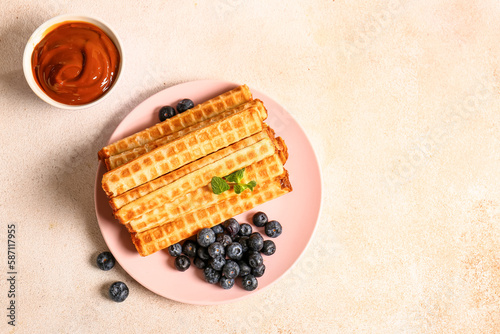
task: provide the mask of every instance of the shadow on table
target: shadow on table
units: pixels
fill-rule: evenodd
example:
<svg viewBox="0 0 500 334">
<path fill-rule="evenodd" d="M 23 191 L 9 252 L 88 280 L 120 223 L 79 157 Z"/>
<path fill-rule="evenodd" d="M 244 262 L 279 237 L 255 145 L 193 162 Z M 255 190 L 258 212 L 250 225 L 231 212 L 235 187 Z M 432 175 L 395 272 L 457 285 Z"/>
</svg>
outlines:
<svg viewBox="0 0 500 334">
<path fill-rule="evenodd" d="M 0 82 L 6 90 L 6 95 L 13 96 L 21 96 L 24 100 L 28 98 L 35 100 L 37 99 L 36 95 L 32 92 L 24 77 L 22 62 L 25 45 L 36 28 L 49 18 L 38 17 L 32 18 L 18 17 L 14 24 L 1 31 L 0 32 Z"/>
</svg>

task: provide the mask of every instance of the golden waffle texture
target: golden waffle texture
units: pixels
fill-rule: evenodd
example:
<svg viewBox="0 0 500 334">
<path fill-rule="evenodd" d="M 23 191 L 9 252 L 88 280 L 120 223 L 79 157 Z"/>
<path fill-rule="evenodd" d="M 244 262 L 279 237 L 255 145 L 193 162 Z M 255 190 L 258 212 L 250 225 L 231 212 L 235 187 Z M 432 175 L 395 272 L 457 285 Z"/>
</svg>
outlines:
<svg viewBox="0 0 500 334">
<path fill-rule="evenodd" d="M 203 228 L 209 228 L 222 222 L 234 216 L 249 210 L 261 204 L 276 198 L 292 191 L 287 172 L 284 175 L 256 187 L 253 192 L 245 191 L 238 196 L 234 196 L 210 206 L 185 215 L 179 219 L 172 222 L 145 231 L 140 233 L 134 233 L 131 235 L 133 243 L 141 256 L 147 256 L 189 237 L 195 234 Z"/>
<path fill-rule="evenodd" d="M 181 137 L 142 156 L 104 174 L 102 184 L 104 190 L 108 196 L 115 196 L 154 179 L 171 171 L 256 133 L 262 130 L 264 126 L 263 121 L 268 114 L 262 115 L 260 110 L 256 108 L 250 108 L 216 123 L 212 124 Z"/>
<path fill-rule="evenodd" d="M 142 146 L 152 141 L 183 129 L 192 125 L 210 118 L 217 115 L 222 112 L 252 100 L 252 95 L 249 89 L 245 84 L 218 96 L 198 105 L 191 109 L 145 130 L 141 131 L 107 146 L 98 152 L 99 159 L 104 159 L 116 154 Z"/>
<path fill-rule="evenodd" d="M 263 103 L 259 100 L 254 100 L 225 111 L 213 117 L 178 131 L 166 136 L 150 142 L 144 145 L 109 157 L 105 159 L 105 162 L 108 170 L 116 168 L 142 155 L 168 143 L 189 133 L 214 123 L 246 109 L 254 107 L 259 109 L 262 114 L 266 113 Z"/>
<path fill-rule="evenodd" d="M 188 164 L 178 169 L 119 195 L 110 199 L 110 204 L 114 211 L 135 200 L 171 183 L 176 180 L 205 166 L 223 158 L 231 154 L 266 138 L 274 138 L 274 132 L 269 127 L 265 126 L 264 129 L 256 134 L 241 140 L 227 147 Z"/>
<path fill-rule="evenodd" d="M 141 215 L 163 204 L 163 203 L 172 201 L 181 196 L 196 189 L 209 184 L 213 176 L 218 176 L 222 177 L 241 169 L 274 154 L 277 150 L 274 138 L 272 139 L 267 138 L 229 155 L 213 163 L 203 167 L 161 188 L 126 205 L 115 212 L 115 217 L 119 219 L 122 223 Z"/>
<path fill-rule="evenodd" d="M 218 202 L 234 196 L 239 196 L 233 191 L 227 191 L 218 195 L 214 194 L 210 185 L 206 185 L 174 200 L 162 203 L 159 207 L 147 212 L 140 216 L 127 222 L 127 227 L 130 232 L 143 232 L 148 229 L 159 226 L 179 218 L 183 215 L 214 204 Z M 244 182 L 248 182 L 254 180 L 259 184 L 264 183 L 278 176 L 283 174 L 284 170 L 283 164 L 286 162 L 286 155 L 281 151 L 278 153 L 252 164 L 245 169 Z"/>
</svg>

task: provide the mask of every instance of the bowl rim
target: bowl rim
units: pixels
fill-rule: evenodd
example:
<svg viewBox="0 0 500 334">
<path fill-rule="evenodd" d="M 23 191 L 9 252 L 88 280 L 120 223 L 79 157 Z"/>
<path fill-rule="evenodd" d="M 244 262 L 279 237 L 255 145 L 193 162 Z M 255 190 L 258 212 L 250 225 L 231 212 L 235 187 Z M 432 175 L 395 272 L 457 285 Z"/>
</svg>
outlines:
<svg viewBox="0 0 500 334">
<path fill-rule="evenodd" d="M 121 78 L 125 62 L 122 43 L 119 37 L 109 24 L 99 18 L 92 16 L 76 14 L 63 14 L 54 17 L 44 22 L 32 33 L 27 42 L 23 54 L 23 70 L 25 78 L 32 91 L 41 99 L 45 102 L 55 107 L 63 109 L 74 110 L 89 108 L 97 104 L 109 96 L 111 92 L 115 89 Z M 36 46 L 51 29 L 54 26 L 66 22 L 84 22 L 92 24 L 102 29 L 115 45 L 120 56 L 120 61 L 116 76 L 115 82 L 105 93 L 95 100 L 85 104 L 77 105 L 69 105 L 56 101 L 47 95 L 38 85 L 34 77 L 31 64 L 33 51 Z"/>
</svg>

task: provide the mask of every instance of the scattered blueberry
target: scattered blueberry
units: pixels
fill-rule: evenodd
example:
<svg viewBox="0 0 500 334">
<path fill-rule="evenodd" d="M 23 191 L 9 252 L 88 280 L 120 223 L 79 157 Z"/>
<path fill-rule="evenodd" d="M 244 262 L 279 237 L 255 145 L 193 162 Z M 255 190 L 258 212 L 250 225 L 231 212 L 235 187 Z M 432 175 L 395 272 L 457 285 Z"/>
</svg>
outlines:
<svg viewBox="0 0 500 334">
<path fill-rule="evenodd" d="M 218 256 L 209 260 L 208 259 L 208 264 L 215 270 L 219 271 L 222 270 L 222 269 L 226 263 L 225 257 L 221 255 L 219 256 Z"/>
<path fill-rule="evenodd" d="M 233 218 L 229 218 L 231 219 L 226 220 L 223 224 L 225 230 L 231 237 L 232 238 L 237 235 L 240 229 L 240 226 L 237 220 Z"/>
<path fill-rule="evenodd" d="M 217 242 L 221 243 L 223 247 L 225 247 L 232 243 L 232 239 L 228 234 L 222 233 L 220 233 L 216 235 L 216 242 Z"/>
<path fill-rule="evenodd" d="M 127 286 L 124 282 L 118 281 L 112 284 L 109 289 L 109 294 L 112 300 L 116 302 L 122 302 L 127 298 L 129 294 L 129 290 Z"/>
<path fill-rule="evenodd" d="M 252 291 L 256 289 L 258 285 L 258 282 L 254 275 L 250 274 L 245 276 L 242 278 L 242 285 L 244 289 L 248 291 Z"/>
<path fill-rule="evenodd" d="M 221 243 L 216 241 L 208 247 L 208 252 L 211 257 L 214 258 L 218 256 L 224 256 L 225 254 L 225 250 L 222 244 Z"/>
<path fill-rule="evenodd" d="M 252 231 L 252 228 L 250 224 L 245 223 L 240 225 L 239 235 L 243 236 L 247 236 L 251 235 Z"/>
<path fill-rule="evenodd" d="M 253 224 L 258 227 L 263 227 L 268 222 L 268 218 L 266 214 L 263 212 L 258 212 L 253 215 Z"/>
<path fill-rule="evenodd" d="M 233 243 L 227 246 L 226 251 L 226 255 L 231 259 L 235 260 L 239 260 L 242 258 L 243 254 L 243 249 L 240 243 L 236 242 Z"/>
<path fill-rule="evenodd" d="M 175 267 L 180 271 L 186 271 L 190 266 L 190 258 L 185 255 L 181 255 L 175 258 Z"/>
<path fill-rule="evenodd" d="M 276 247 L 275 243 L 271 240 L 265 240 L 263 244 L 263 249 L 262 247 L 261 252 L 265 255 L 269 255 L 267 256 L 273 255 L 276 251 Z"/>
<path fill-rule="evenodd" d="M 256 251 L 260 251 L 263 247 L 263 243 L 264 243 L 263 237 L 257 232 L 253 232 L 249 237 L 247 244 L 250 250 L 251 249 Z"/>
<path fill-rule="evenodd" d="M 252 273 L 255 277 L 259 277 L 263 276 L 266 268 L 264 264 L 261 264 L 261 265 L 252 269 Z"/>
<path fill-rule="evenodd" d="M 252 268 L 256 268 L 263 264 L 263 259 L 261 254 L 256 252 L 248 256 L 248 263 Z"/>
<path fill-rule="evenodd" d="M 237 277 L 240 273 L 240 269 L 239 264 L 234 261 L 230 260 L 229 259 L 223 267 L 222 270 L 223 277 L 224 276 L 228 278 L 233 278 Z"/>
<path fill-rule="evenodd" d="M 267 236 L 274 238 L 278 237 L 282 232 L 282 227 L 280 223 L 278 221 L 274 220 L 267 223 L 266 222 L 265 228 L 265 232 Z"/>
<path fill-rule="evenodd" d="M 215 234 L 213 230 L 209 228 L 204 228 L 198 232 L 197 237 L 198 244 L 203 247 L 207 247 L 211 244 L 216 240 Z"/>
<path fill-rule="evenodd" d="M 224 289 L 230 289 L 234 286 L 235 280 L 234 278 L 222 277 L 220 279 L 220 286 Z"/>
<path fill-rule="evenodd" d="M 177 111 L 179 114 L 184 112 L 194 107 L 194 104 L 192 100 L 188 99 L 182 99 L 177 105 Z"/>
<path fill-rule="evenodd" d="M 176 257 L 182 254 L 182 247 L 179 242 L 168 247 L 168 251 L 171 256 Z"/>
<path fill-rule="evenodd" d="M 238 261 L 238 264 L 240 268 L 240 275 L 241 277 L 245 276 L 249 274 L 251 274 L 252 268 L 244 261 Z"/>
<path fill-rule="evenodd" d="M 188 240 L 184 242 L 183 247 L 183 253 L 188 256 L 192 258 L 194 258 L 196 255 L 197 250 L 197 246 L 196 242 L 191 240 Z"/>
<path fill-rule="evenodd" d="M 207 264 L 204 260 L 197 256 L 194 260 L 193 263 L 196 267 L 200 269 L 204 269 L 205 268 Z"/>
<path fill-rule="evenodd" d="M 207 266 L 204 270 L 204 275 L 205 281 L 206 281 L 211 284 L 215 284 L 218 283 L 221 277 L 221 275 L 220 271 L 217 271 L 212 268 L 213 267 Z"/>
<path fill-rule="evenodd" d="M 211 228 L 214 232 L 216 234 L 222 233 L 224 232 L 224 228 L 223 228 L 222 224 L 217 224 L 219 225 L 214 226 Z"/>
<path fill-rule="evenodd" d="M 238 242 L 242 247 L 243 254 L 244 252 L 245 254 L 248 250 L 249 249 L 248 244 L 249 237 L 245 236 L 242 236 L 238 241 Z"/>
<path fill-rule="evenodd" d="M 197 251 L 197 255 L 200 259 L 205 260 L 211 259 L 210 258 L 210 254 L 209 256 L 208 249 L 205 247 L 198 247 Z"/>
<path fill-rule="evenodd" d="M 169 106 L 163 106 L 159 111 L 159 118 L 160 122 L 162 122 L 176 115 L 177 113 L 175 109 L 173 107 Z"/>
<path fill-rule="evenodd" d="M 96 261 L 97 262 L 97 266 L 102 270 L 107 271 L 113 268 L 115 264 L 115 259 L 111 252 L 106 251 L 99 254 Z"/>
</svg>

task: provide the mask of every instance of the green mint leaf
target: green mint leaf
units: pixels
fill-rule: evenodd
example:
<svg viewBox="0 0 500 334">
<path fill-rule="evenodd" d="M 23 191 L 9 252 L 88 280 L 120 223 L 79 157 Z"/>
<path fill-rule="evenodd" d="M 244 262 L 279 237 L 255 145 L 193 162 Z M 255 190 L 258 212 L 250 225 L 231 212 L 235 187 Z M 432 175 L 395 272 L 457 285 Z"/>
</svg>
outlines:
<svg viewBox="0 0 500 334">
<path fill-rule="evenodd" d="M 229 190 L 230 188 L 226 181 L 225 180 L 219 177 L 215 176 L 211 178 L 211 185 L 213 193 L 218 195 L 225 191 Z"/>
<path fill-rule="evenodd" d="M 225 177 L 226 181 L 236 183 L 241 183 L 239 182 L 243 179 L 244 175 L 245 168 L 238 170 L 230 174 Z"/>
<path fill-rule="evenodd" d="M 234 190 L 236 194 L 240 194 L 242 192 L 246 189 L 247 189 L 247 186 L 244 184 L 238 184 L 234 185 Z"/>
<path fill-rule="evenodd" d="M 251 191 L 253 191 L 255 186 L 257 185 L 256 181 L 253 180 L 246 184 L 246 185 Z"/>
</svg>

